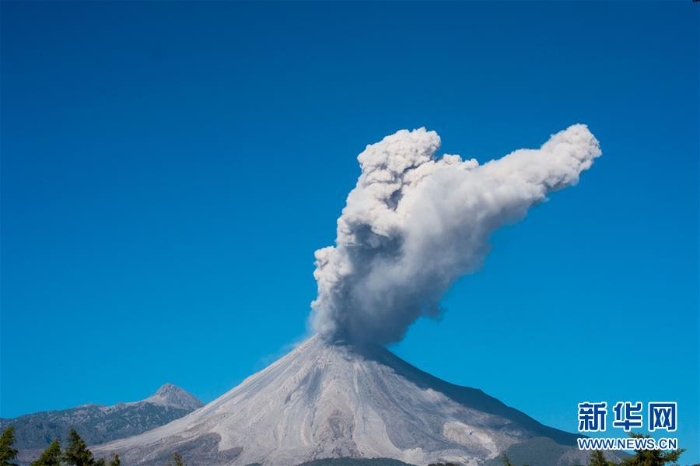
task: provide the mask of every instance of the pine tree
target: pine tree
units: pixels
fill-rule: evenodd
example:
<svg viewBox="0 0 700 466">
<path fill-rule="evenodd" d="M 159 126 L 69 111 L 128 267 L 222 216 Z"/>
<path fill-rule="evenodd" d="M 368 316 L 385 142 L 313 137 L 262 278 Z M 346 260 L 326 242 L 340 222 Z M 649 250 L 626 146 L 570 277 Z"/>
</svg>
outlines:
<svg viewBox="0 0 700 466">
<path fill-rule="evenodd" d="M 12 466 L 15 464 L 9 461 L 16 459 L 17 454 L 17 450 L 13 448 L 14 438 L 14 431 L 15 431 L 13 426 L 9 426 L 9 427 L 5 429 L 0 437 L 0 466 Z"/>
<path fill-rule="evenodd" d="M 620 464 L 623 466 L 664 466 L 668 464 L 672 465 L 677 464 L 678 459 L 685 450 L 684 448 L 671 451 L 653 450 L 635 450 L 635 456 L 626 459 Z M 629 435 L 634 438 L 649 438 L 652 436 L 641 434 L 633 433 Z"/>
<path fill-rule="evenodd" d="M 171 461 L 173 461 L 167 466 L 185 466 L 182 456 L 178 453 L 174 453 Z"/>
<path fill-rule="evenodd" d="M 31 466 L 60 466 L 61 459 L 62 459 L 60 443 L 56 438 L 44 451 L 37 460 L 31 463 Z"/>
<path fill-rule="evenodd" d="M 600 450 L 596 450 L 591 453 L 590 457 L 589 466 L 614 466 L 614 463 L 610 462 L 605 458 L 604 453 Z"/>
<path fill-rule="evenodd" d="M 68 445 L 64 453 L 63 458 L 69 466 L 94 466 L 95 461 L 92 452 L 87 448 L 87 444 L 85 442 L 73 428 L 71 427 L 68 438 Z"/>
<path fill-rule="evenodd" d="M 120 458 L 118 454 L 115 454 L 112 460 L 110 461 L 109 466 L 121 466 L 121 463 Z"/>
<path fill-rule="evenodd" d="M 506 466 L 513 466 L 508 456 L 504 453 L 502 455 L 503 465 Z"/>
</svg>

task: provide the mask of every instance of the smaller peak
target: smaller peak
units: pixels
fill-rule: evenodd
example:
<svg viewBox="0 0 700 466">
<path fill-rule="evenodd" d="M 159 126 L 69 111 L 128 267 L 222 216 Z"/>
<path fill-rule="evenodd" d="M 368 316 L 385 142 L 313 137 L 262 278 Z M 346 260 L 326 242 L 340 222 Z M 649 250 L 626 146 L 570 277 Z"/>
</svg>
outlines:
<svg viewBox="0 0 700 466">
<path fill-rule="evenodd" d="M 170 383 L 164 383 L 155 393 L 156 395 L 161 394 L 165 394 L 179 392 L 184 392 L 184 390 Z"/>
<path fill-rule="evenodd" d="M 171 383 L 165 383 L 150 397 L 143 401 L 158 405 L 175 407 L 177 408 L 193 410 L 203 406 L 203 403 L 197 398 L 185 390 Z"/>
</svg>

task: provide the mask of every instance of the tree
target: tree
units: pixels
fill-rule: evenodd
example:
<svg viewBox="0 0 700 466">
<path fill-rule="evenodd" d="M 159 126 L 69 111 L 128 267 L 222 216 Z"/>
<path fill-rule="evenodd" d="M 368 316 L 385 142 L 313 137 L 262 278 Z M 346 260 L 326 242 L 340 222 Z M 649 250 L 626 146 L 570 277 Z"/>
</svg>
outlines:
<svg viewBox="0 0 700 466">
<path fill-rule="evenodd" d="M 673 451 L 653 450 L 635 450 L 635 456 L 626 459 L 620 464 L 623 466 L 663 466 L 668 464 L 675 465 L 685 449 L 678 449 Z M 651 436 L 637 433 L 632 433 L 629 435 L 633 438 L 651 438 Z"/>
<path fill-rule="evenodd" d="M 0 437 L 0 466 L 13 466 L 14 463 L 9 462 L 17 457 L 17 450 L 13 448 L 14 438 L 14 433 L 15 431 L 14 426 L 8 426 L 2 433 Z"/>
<path fill-rule="evenodd" d="M 605 457 L 601 450 L 596 450 L 591 453 L 590 457 L 589 466 L 615 466 L 614 462 L 609 462 Z"/>
<path fill-rule="evenodd" d="M 59 466 L 62 458 L 60 444 L 57 438 L 51 442 L 51 443 L 42 453 L 39 458 L 35 461 L 31 463 L 31 466 Z"/>
<path fill-rule="evenodd" d="M 185 466 L 182 456 L 177 452 L 175 454 L 174 452 L 171 462 L 168 466 Z"/>
<path fill-rule="evenodd" d="M 120 458 L 118 454 L 114 454 L 112 460 L 109 461 L 109 464 L 105 458 L 100 458 L 96 460 L 91 464 L 94 466 L 120 466 L 121 462 Z"/>
<path fill-rule="evenodd" d="M 68 438 L 68 445 L 64 453 L 63 458 L 70 466 L 94 466 L 95 462 L 92 452 L 87 448 L 87 444 L 85 442 L 73 428 L 71 427 Z"/>
<path fill-rule="evenodd" d="M 503 465 L 506 466 L 513 466 L 509 458 L 505 453 L 502 454 Z"/>
</svg>

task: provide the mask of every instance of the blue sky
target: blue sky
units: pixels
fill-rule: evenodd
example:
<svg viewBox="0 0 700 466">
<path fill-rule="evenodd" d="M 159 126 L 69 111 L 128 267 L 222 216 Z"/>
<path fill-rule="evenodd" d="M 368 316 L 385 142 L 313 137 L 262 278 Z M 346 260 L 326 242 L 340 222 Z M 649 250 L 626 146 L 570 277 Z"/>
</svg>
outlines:
<svg viewBox="0 0 700 466">
<path fill-rule="evenodd" d="M 402 128 L 428 127 L 442 135 L 442 151 L 486 161 L 522 147 L 537 147 L 553 133 L 577 122 L 586 123 L 600 141 L 604 154 L 576 187 L 555 194 L 520 223 L 497 232 L 483 270 L 460 280 L 445 298 L 446 314 L 438 321 L 419 321 L 393 350 L 412 364 L 451 382 L 479 388 L 547 424 L 575 432 L 578 401 L 678 401 L 680 445 L 689 449 L 685 461 L 700 462 L 698 212 L 699 5 L 688 2 L 349 3 L 109 2 L 3 2 L 1 22 L 2 280 L 0 415 L 4 417 L 89 403 L 110 404 L 144 398 L 165 382 L 173 382 L 208 402 L 278 357 L 305 334 L 309 303 L 315 296 L 313 251 L 334 242 L 336 220 L 359 173 L 355 157 L 366 145 Z"/>
</svg>

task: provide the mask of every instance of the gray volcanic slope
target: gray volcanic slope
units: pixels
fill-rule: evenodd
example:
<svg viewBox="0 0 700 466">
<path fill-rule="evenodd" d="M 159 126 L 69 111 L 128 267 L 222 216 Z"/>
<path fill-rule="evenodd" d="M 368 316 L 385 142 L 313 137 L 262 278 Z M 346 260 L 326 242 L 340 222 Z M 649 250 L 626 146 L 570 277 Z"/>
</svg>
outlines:
<svg viewBox="0 0 700 466">
<path fill-rule="evenodd" d="M 452 461 L 467 465 L 483 464 L 512 446 L 544 438 L 553 446 L 551 455 L 542 454 L 547 466 L 585 460 L 574 449 L 576 435 L 544 426 L 526 415 L 475 389 L 452 385 L 417 369 L 380 347 L 369 349 L 340 344 L 330 344 L 314 336 L 273 364 L 248 378 L 237 387 L 200 409 L 171 423 L 134 437 L 119 440 L 94 448 L 97 457 L 119 452 L 124 464 L 163 465 L 174 452 L 181 453 L 189 466 L 247 465 L 256 463 L 279 466 L 295 465 L 323 458 L 389 458 L 412 464 L 424 464 L 437 461 Z"/>
</svg>

